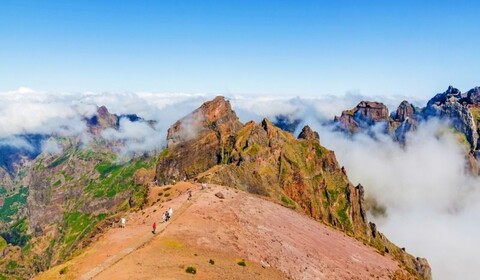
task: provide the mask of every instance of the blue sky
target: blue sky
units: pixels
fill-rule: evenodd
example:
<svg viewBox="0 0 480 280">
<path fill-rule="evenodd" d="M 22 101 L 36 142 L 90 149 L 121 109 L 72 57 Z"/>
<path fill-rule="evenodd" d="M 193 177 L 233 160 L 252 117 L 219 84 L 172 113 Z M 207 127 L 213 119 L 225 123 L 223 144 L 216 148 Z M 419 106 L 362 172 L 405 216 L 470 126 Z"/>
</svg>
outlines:
<svg viewBox="0 0 480 280">
<path fill-rule="evenodd" d="M 369 95 L 411 95 L 430 96 L 445 89 L 452 84 L 464 90 L 480 85 L 479 69 L 480 61 L 480 24 L 478 13 L 480 5 L 472 1 L 209 1 L 48 1 L 0 0 L 0 91 L 10 90 L 23 86 L 46 91 L 138 91 L 270 95 L 312 96 L 353 92 Z"/>
</svg>

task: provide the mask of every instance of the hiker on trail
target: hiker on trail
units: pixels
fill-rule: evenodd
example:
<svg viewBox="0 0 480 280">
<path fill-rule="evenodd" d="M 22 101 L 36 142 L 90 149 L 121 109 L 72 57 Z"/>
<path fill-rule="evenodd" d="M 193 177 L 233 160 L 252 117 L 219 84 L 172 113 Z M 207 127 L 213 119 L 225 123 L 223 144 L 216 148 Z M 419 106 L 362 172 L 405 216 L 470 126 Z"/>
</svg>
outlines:
<svg viewBox="0 0 480 280">
<path fill-rule="evenodd" d="M 156 232 L 156 223 L 155 221 L 152 225 L 152 233 L 155 234 Z"/>
<path fill-rule="evenodd" d="M 202 183 L 201 186 L 201 190 L 204 190 L 206 188 L 206 184 L 204 183 Z"/>
<path fill-rule="evenodd" d="M 168 210 L 169 220 L 172 216 L 173 214 L 173 210 L 170 206 Z"/>
<path fill-rule="evenodd" d="M 126 221 L 125 217 L 122 217 L 121 220 L 121 227 L 124 228 L 126 227 Z"/>
<path fill-rule="evenodd" d="M 167 217 L 168 213 L 166 212 L 164 212 L 162 216 L 162 223 L 166 222 L 167 221 Z"/>
<path fill-rule="evenodd" d="M 192 198 L 192 192 L 190 189 L 188 192 L 188 199 L 186 199 L 190 201 Z"/>
</svg>

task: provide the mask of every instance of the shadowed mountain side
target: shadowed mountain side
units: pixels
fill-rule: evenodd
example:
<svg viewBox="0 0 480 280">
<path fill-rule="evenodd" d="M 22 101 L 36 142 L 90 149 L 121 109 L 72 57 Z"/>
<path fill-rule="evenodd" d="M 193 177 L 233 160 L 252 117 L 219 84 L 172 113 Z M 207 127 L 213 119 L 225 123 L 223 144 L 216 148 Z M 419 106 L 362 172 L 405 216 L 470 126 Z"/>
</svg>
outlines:
<svg viewBox="0 0 480 280">
<path fill-rule="evenodd" d="M 376 231 L 375 225 L 367 221 L 363 203 L 364 191 L 361 185 L 355 187 L 349 182 L 344 169 L 339 167 L 333 152 L 321 146 L 316 137 L 301 137 L 306 139 L 297 139 L 291 134 L 276 127 L 267 118 L 258 124 L 250 122 L 242 126 L 229 104 L 223 97 L 217 97 L 178 122 L 169 129 L 168 137 L 169 143 L 167 149 L 160 155 L 156 170 L 156 178 L 158 182 L 163 183 L 195 177 L 200 181 L 235 187 L 264 197 L 305 213 L 315 219 L 331 225 L 375 247 L 381 252 L 390 254 L 402 262 L 415 277 L 430 278 L 430 269 L 426 260 L 413 257 L 391 243 L 380 233 Z M 191 122 L 192 119 L 201 121 Z"/>
</svg>

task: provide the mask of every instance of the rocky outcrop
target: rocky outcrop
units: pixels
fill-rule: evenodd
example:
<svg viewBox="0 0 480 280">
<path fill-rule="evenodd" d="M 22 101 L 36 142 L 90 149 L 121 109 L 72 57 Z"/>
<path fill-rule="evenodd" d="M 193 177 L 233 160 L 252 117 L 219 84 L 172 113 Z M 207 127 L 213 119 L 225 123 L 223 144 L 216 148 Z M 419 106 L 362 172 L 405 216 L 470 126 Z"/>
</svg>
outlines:
<svg viewBox="0 0 480 280">
<path fill-rule="evenodd" d="M 218 97 L 212 101 L 206 103 L 192 113 L 173 125 L 169 130 L 167 149 L 160 155 L 156 169 L 156 179 L 160 182 L 168 182 L 184 178 L 195 178 L 202 182 L 206 182 L 234 187 L 268 198 L 289 207 L 295 208 L 313 218 L 333 226 L 375 247 L 383 253 L 387 251 L 409 268 L 414 275 L 428 279 L 428 273 L 414 272 L 416 267 L 416 259 L 398 248 L 380 233 L 373 234 L 365 213 L 363 186 L 352 186 L 347 177 L 345 170 L 339 167 L 334 153 L 321 146 L 318 140 L 318 135 L 308 127 L 304 128 L 298 139 L 291 134 L 278 128 L 267 119 L 259 123 L 251 121 L 242 126 L 228 102 Z M 388 111 L 384 106 L 374 103 L 362 103 L 357 114 L 358 119 L 376 121 L 388 118 Z"/>
<path fill-rule="evenodd" d="M 298 134 L 298 139 L 310 140 L 314 140 L 319 141 L 320 139 L 318 132 L 317 132 L 313 130 L 307 125 L 306 124 L 299 135 Z"/>
<path fill-rule="evenodd" d="M 476 87 L 463 94 L 459 89 L 449 86 L 445 92 L 436 94 L 433 98 L 430 99 L 425 108 L 418 108 L 414 106 L 407 101 L 403 101 L 391 115 L 387 117 L 388 111 L 383 104 L 376 102 L 362 101 L 356 107 L 349 110 L 343 111 L 340 117 L 335 117 L 333 122 L 339 130 L 346 132 L 350 134 L 364 132 L 374 135 L 379 131 L 371 132 L 372 127 L 380 123 L 385 123 L 384 133 L 391 135 L 394 140 L 404 144 L 408 132 L 416 130 L 418 124 L 423 121 L 436 117 L 447 121 L 455 130 L 464 135 L 471 151 L 479 151 L 480 149 L 479 141 L 480 129 L 480 87 Z M 478 160 L 478 152 L 474 152 L 473 155 L 474 160 Z M 474 163 L 469 157 L 469 167 Z M 473 167 L 473 174 L 477 174 Z"/>
<path fill-rule="evenodd" d="M 405 100 L 401 102 L 396 111 L 391 115 L 392 119 L 399 122 L 402 122 L 409 119 L 413 120 L 417 119 L 416 115 L 418 114 L 417 109 L 411 104 L 407 101 Z"/>
<path fill-rule="evenodd" d="M 437 117 L 448 120 L 455 129 L 465 135 L 470 145 L 473 150 L 477 148 L 478 137 L 477 126 L 468 106 L 461 103 L 462 95 L 459 90 L 451 86 L 443 93 L 438 94 L 428 102 L 424 112 L 426 118 Z M 475 90 L 469 95 L 475 99 Z M 466 102 L 470 102 L 467 96 Z"/>
<path fill-rule="evenodd" d="M 386 123 L 389 121 L 388 108 L 383 104 L 379 102 L 362 101 L 354 108 L 350 110 L 343 111 L 340 117 L 335 117 L 335 122 L 338 123 L 341 129 L 351 133 L 357 132 L 361 130 L 367 129 L 377 123 L 382 122 Z"/>
<path fill-rule="evenodd" d="M 223 97 L 217 97 L 213 100 L 205 103 L 199 108 L 187 116 L 178 121 L 169 128 L 167 137 L 168 145 L 157 165 L 156 179 L 158 183 L 163 184 L 169 183 L 173 180 L 179 180 L 185 178 L 191 178 L 204 171 L 220 163 L 228 162 L 230 157 L 229 152 L 233 144 L 231 136 L 238 132 L 243 125 L 233 111 L 229 102 Z M 161 171 L 158 166 L 162 167 Z M 183 160 L 176 160 L 179 158 Z"/>
<path fill-rule="evenodd" d="M 119 119 L 117 115 L 109 113 L 108 109 L 104 106 L 102 106 L 97 108 L 96 114 L 91 117 L 86 119 L 87 126 L 90 133 L 98 137 L 102 131 L 108 128 L 112 128 L 116 129 L 118 125 Z"/>
<path fill-rule="evenodd" d="M 419 117 L 419 110 L 404 100 L 398 107 L 396 111 L 389 115 L 387 107 L 383 104 L 378 102 L 362 101 L 355 107 L 349 110 L 343 111 L 340 117 L 335 116 L 334 122 L 339 130 L 352 134 L 362 132 L 374 135 L 377 132 L 372 132 L 372 127 L 379 125 L 384 125 L 383 132 L 392 136 L 393 138 L 401 143 L 404 143 L 406 134 L 410 131 L 415 130 L 417 126 L 417 120 Z"/>
<path fill-rule="evenodd" d="M 465 102 L 466 100 L 467 104 L 480 104 L 480 87 L 475 87 L 467 92 L 467 96 Z"/>
</svg>

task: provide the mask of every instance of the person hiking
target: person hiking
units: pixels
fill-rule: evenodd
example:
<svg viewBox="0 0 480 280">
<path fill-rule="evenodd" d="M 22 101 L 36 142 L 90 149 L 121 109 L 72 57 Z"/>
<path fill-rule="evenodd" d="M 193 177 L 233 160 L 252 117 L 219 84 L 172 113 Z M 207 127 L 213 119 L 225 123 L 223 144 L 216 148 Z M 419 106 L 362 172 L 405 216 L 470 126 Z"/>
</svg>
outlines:
<svg viewBox="0 0 480 280">
<path fill-rule="evenodd" d="M 124 228 L 126 227 L 126 221 L 125 217 L 122 217 L 121 220 L 121 227 Z"/>
<path fill-rule="evenodd" d="M 173 214 L 173 210 L 170 206 L 168 210 L 169 220 L 172 216 Z"/>
<path fill-rule="evenodd" d="M 186 199 L 190 201 L 192 198 L 192 192 L 190 189 L 188 192 L 188 199 Z"/>
<path fill-rule="evenodd" d="M 152 225 L 152 233 L 155 234 L 156 232 L 156 223 L 155 221 Z"/>
</svg>

